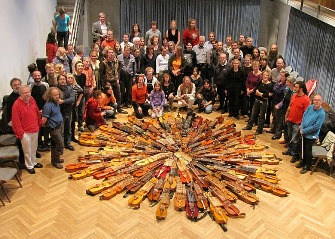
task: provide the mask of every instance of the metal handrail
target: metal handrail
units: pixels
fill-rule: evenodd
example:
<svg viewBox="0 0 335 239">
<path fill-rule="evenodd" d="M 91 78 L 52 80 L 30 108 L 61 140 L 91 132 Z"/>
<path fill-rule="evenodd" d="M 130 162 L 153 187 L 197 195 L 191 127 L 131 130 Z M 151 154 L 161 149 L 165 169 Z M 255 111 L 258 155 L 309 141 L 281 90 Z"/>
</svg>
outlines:
<svg viewBox="0 0 335 239">
<path fill-rule="evenodd" d="M 80 16 L 82 11 L 83 3 L 85 1 L 81 0 L 76 0 L 75 3 L 74 9 L 72 22 L 71 25 L 71 33 L 69 37 L 69 42 L 75 46 L 77 41 L 78 36 L 78 32 L 80 21 Z"/>
</svg>

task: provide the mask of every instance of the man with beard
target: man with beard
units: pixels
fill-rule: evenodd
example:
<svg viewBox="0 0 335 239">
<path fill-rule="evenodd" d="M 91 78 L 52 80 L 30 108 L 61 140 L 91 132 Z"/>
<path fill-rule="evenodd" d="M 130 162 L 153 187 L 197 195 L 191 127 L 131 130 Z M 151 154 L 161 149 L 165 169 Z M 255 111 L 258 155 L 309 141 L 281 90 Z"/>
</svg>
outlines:
<svg viewBox="0 0 335 239">
<path fill-rule="evenodd" d="M 45 65 L 46 72 L 46 76 L 42 78 L 42 81 L 48 83 L 49 87 L 56 86 L 57 84 L 57 80 L 55 74 L 54 68 L 54 64 L 53 63 L 49 63 Z"/>
<path fill-rule="evenodd" d="M 75 149 L 71 144 L 72 130 L 71 132 L 72 112 L 72 108 L 75 102 L 75 94 L 72 87 L 67 85 L 67 76 L 65 75 L 59 75 L 58 78 L 58 87 L 62 93 L 63 94 L 63 98 L 58 100 L 58 103 L 60 106 L 61 113 L 63 117 L 64 125 L 63 135 L 65 148 L 74 151 Z"/>
<path fill-rule="evenodd" d="M 247 40 L 246 45 L 241 46 L 240 49 L 243 53 L 243 57 L 244 56 L 248 54 L 253 55 L 253 51 L 254 47 L 252 44 L 253 43 L 253 39 L 250 37 L 248 37 Z"/>
<path fill-rule="evenodd" d="M 66 49 L 63 47 L 59 47 L 57 51 L 56 56 L 53 60 L 53 62 L 55 65 L 58 64 L 62 64 L 64 69 L 65 73 L 70 73 L 70 67 L 69 60 L 66 54 Z"/>
<path fill-rule="evenodd" d="M 40 71 L 34 71 L 33 74 L 34 83 L 30 85 L 31 89 L 31 95 L 35 100 L 39 110 L 41 112 L 45 103 L 45 101 L 43 98 L 43 96 L 46 91 L 49 87 L 49 86 L 46 82 L 42 82 L 41 79 L 41 75 Z M 37 150 L 40 151 L 49 151 L 49 148 L 47 147 L 49 138 L 48 135 L 43 128 L 42 126 L 39 131 L 38 138 L 38 146 Z M 42 140 L 42 136 L 44 136 L 44 141 Z"/>
<path fill-rule="evenodd" d="M 276 67 L 276 63 L 279 56 L 278 49 L 277 45 L 275 44 L 273 44 L 270 49 L 268 57 L 268 64 L 271 69 L 275 68 Z"/>
<path fill-rule="evenodd" d="M 51 164 L 55 167 L 59 169 L 63 168 L 62 163 L 65 161 L 62 159 L 60 159 L 60 155 L 62 155 L 64 146 L 62 134 L 63 126 L 63 118 L 61 113 L 59 104 L 61 100 L 60 98 L 62 94 L 60 90 L 55 87 L 50 87 L 46 92 L 44 96 L 45 103 L 42 113 L 42 124 L 45 128 L 51 135 Z"/>
<path fill-rule="evenodd" d="M 184 70 L 184 75 L 187 76 L 191 76 L 193 72 L 193 70 L 197 63 L 196 57 L 196 53 L 192 50 L 192 43 L 190 42 L 188 42 L 186 46 L 186 49 L 184 49 L 183 54 L 183 56 L 185 60 L 186 64 Z"/>
</svg>

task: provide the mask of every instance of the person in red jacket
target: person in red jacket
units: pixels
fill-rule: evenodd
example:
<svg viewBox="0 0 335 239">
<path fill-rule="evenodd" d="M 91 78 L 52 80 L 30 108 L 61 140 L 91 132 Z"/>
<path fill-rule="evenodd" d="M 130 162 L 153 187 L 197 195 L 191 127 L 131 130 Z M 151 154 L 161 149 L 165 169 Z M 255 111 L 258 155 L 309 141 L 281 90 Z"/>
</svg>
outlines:
<svg viewBox="0 0 335 239">
<path fill-rule="evenodd" d="M 57 42 L 55 37 L 55 33 L 54 32 L 50 32 L 48 35 L 46 43 L 46 49 L 47 63 L 52 63 L 54 58 L 56 57 L 56 54 L 58 49 Z"/>
<path fill-rule="evenodd" d="M 191 18 L 189 20 L 189 26 L 184 30 L 183 35 L 183 42 L 185 50 L 188 42 L 189 44 L 189 42 L 194 46 L 199 44 L 199 32 L 197 28 L 196 27 L 196 20 Z"/>
<path fill-rule="evenodd" d="M 85 110 L 86 112 L 86 117 L 85 121 L 88 128 L 91 132 L 92 132 L 100 126 L 106 124 L 106 122 L 103 116 L 107 113 L 100 110 L 102 109 L 99 106 L 99 100 L 101 99 L 102 95 L 102 94 L 101 90 L 95 90 L 92 97 L 87 101 Z"/>
<path fill-rule="evenodd" d="M 36 152 L 38 144 L 38 134 L 41 123 L 41 119 L 38 107 L 33 97 L 31 97 L 31 91 L 29 86 L 25 85 L 21 86 L 19 92 L 20 96 L 15 102 L 12 108 L 12 127 L 14 132 L 16 136 L 21 142 L 24 154 L 25 163 L 27 171 L 31 174 L 35 174 L 34 168 L 41 168 L 44 166 L 40 163 L 36 163 Z"/>
</svg>

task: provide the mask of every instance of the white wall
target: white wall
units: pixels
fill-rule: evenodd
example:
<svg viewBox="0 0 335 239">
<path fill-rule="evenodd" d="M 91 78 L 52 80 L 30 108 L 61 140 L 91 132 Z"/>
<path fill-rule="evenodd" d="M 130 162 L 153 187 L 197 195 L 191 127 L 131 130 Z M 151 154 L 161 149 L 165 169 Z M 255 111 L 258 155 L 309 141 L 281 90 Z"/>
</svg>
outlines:
<svg viewBox="0 0 335 239">
<path fill-rule="evenodd" d="M 14 77 L 20 78 L 25 83 L 28 77 L 28 73 L 27 66 L 31 63 L 35 62 L 36 58 L 45 57 L 45 44 L 47 35 L 50 31 L 50 27 L 52 26 L 52 21 L 55 11 L 57 0 L 0 0 L 0 17 L 1 21 L 0 52 L 0 102 L 2 102 L 3 95 L 11 93 L 11 89 L 9 85 L 10 80 Z"/>
<path fill-rule="evenodd" d="M 261 0 L 261 4 L 260 6 L 261 10 L 261 14 L 259 28 L 260 26 L 258 40 L 259 45 L 269 48 L 272 44 L 278 44 L 279 53 L 283 55 L 286 45 L 286 38 L 288 27 L 290 9 L 291 7 L 281 2 L 274 2 L 267 0 Z"/>
</svg>

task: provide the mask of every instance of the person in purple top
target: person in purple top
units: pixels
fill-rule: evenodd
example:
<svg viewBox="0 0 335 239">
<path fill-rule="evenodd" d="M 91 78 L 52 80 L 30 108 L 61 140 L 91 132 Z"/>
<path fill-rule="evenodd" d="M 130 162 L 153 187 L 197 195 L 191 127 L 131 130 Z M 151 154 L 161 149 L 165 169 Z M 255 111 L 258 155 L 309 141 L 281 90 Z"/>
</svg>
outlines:
<svg viewBox="0 0 335 239">
<path fill-rule="evenodd" d="M 162 116 L 164 107 L 163 108 L 165 101 L 165 96 L 164 92 L 161 87 L 161 85 L 159 81 L 156 81 L 154 84 L 154 89 L 151 91 L 150 96 L 150 102 L 152 109 L 152 118 L 158 118 Z"/>
</svg>

